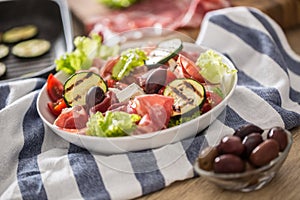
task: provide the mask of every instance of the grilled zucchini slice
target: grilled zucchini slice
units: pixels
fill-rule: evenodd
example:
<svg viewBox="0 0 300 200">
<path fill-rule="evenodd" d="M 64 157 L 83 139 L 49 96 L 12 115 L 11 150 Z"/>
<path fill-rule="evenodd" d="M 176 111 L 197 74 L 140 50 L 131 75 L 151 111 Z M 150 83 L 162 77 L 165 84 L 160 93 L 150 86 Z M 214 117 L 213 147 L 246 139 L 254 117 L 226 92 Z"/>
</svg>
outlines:
<svg viewBox="0 0 300 200">
<path fill-rule="evenodd" d="M 2 37 L 2 41 L 6 43 L 14 43 L 19 42 L 23 40 L 29 39 L 37 35 L 38 31 L 38 28 L 34 25 L 26 25 L 24 26 L 20 26 L 12 28 L 3 33 Z"/>
<path fill-rule="evenodd" d="M 148 58 L 145 63 L 147 65 L 163 64 L 165 63 L 169 60 L 175 56 L 181 51 L 183 47 L 182 42 L 180 39 L 176 38 L 174 39 L 172 39 L 160 42 L 157 47 L 152 51 L 149 53 Z"/>
<path fill-rule="evenodd" d="M 4 76 L 6 73 L 6 69 L 7 69 L 5 64 L 1 62 L 0 63 L 0 77 Z"/>
<path fill-rule="evenodd" d="M 0 59 L 5 58 L 7 55 L 8 57 L 9 51 L 9 47 L 5 45 L 1 44 L 0 45 Z"/>
<path fill-rule="evenodd" d="M 86 103 L 86 95 L 90 88 L 94 86 L 96 86 L 100 87 L 103 91 L 103 92 L 107 92 L 107 87 L 106 83 L 98 74 L 91 72 L 78 72 L 69 77 L 67 81 L 64 84 L 64 88 L 63 95 L 64 99 L 68 106 L 73 107 L 71 106 L 80 105 L 85 105 Z"/>
<path fill-rule="evenodd" d="M 166 87 L 163 93 L 164 96 L 168 96 L 174 98 L 173 111 L 172 117 L 179 116 L 187 116 L 195 114 L 193 113 L 200 110 L 202 106 L 205 101 L 206 97 L 205 87 L 200 83 L 192 79 L 187 78 L 183 78 L 181 79 L 176 79 L 169 83 Z"/>
<path fill-rule="evenodd" d="M 18 57 L 23 58 L 31 58 L 40 56 L 48 52 L 51 47 L 51 45 L 49 41 L 42 39 L 31 39 L 33 40 L 29 40 L 16 44 L 12 49 L 12 54 L 13 54 Z"/>
</svg>

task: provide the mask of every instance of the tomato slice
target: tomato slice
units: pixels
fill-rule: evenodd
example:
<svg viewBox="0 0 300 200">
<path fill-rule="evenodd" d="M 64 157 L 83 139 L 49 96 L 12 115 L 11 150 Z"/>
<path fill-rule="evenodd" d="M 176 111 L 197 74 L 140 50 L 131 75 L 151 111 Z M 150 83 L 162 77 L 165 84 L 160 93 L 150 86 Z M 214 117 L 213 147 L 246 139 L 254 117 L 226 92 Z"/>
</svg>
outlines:
<svg viewBox="0 0 300 200">
<path fill-rule="evenodd" d="M 166 80 L 165 85 L 169 84 L 171 82 L 177 78 L 176 76 L 172 71 L 168 70 L 167 71 Z"/>
<path fill-rule="evenodd" d="M 203 114 L 211 110 L 212 107 L 210 102 L 207 100 L 206 100 L 203 105 L 201 109 L 201 114 Z"/>
<path fill-rule="evenodd" d="M 206 96 L 209 103 L 210 103 L 212 108 L 219 104 L 223 99 L 221 96 L 214 92 L 208 91 L 206 91 Z"/>
<path fill-rule="evenodd" d="M 116 82 L 117 81 L 113 79 L 109 79 L 105 82 L 107 82 L 107 85 L 109 88 L 113 88 L 115 86 Z"/>
<path fill-rule="evenodd" d="M 48 75 L 47 84 L 46 88 L 48 95 L 52 102 L 56 102 L 57 101 L 61 98 L 62 98 L 63 89 L 63 85 L 52 73 Z"/>
<path fill-rule="evenodd" d="M 63 109 L 67 107 L 67 106 L 63 98 L 60 99 L 55 102 L 48 102 L 48 104 L 47 104 L 49 109 L 52 114 L 56 116 L 60 115 Z"/>
<path fill-rule="evenodd" d="M 199 71 L 200 70 L 199 67 L 196 66 L 195 63 L 186 57 L 180 54 L 177 60 L 177 64 L 182 68 L 183 76 L 184 74 L 185 78 L 191 78 L 201 83 L 205 83 L 205 81 L 203 77 L 201 75 Z"/>
</svg>

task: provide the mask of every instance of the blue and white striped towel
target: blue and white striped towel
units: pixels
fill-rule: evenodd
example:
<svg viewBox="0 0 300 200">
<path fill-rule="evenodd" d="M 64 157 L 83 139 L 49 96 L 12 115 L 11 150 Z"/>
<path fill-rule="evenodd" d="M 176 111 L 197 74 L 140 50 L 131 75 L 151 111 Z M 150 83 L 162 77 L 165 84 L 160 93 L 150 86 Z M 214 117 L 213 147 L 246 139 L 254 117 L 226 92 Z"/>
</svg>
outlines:
<svg viewBox="0 0 300 200">
<path fill-rule="evenodd" d="M 218 50 L 230 58 L 239 70 L 238 75 L 239 79 L 237 88 L 224 113 L 208 128 L 196 137 L 157 149 L 110 156 L 96 155 L 63 140 L 46 127 L 38 115 L 36 108 L 36 101 L 39 90 L 46 81 L 42 79 L 30 79 L 2 84 L 0 86 L 0 189 L 1 199 L 129 199 L 157 191 L 176 181 L 191 178 L 195 176 L 192 165 L 196 158 L 200 149 L 209 144 L 215 143 L 224 134 L 232 133 L 235 128 L 247 123 L 253 123 L 264 128 L 277 125 L 290 129 L 300 125 L 300 59 L 290 48 L 282 31 L 277 24 L 258 10 L 240 7 L 241 8 L 232 8 L 211 12 L 205 17 L 197 43 Z"/>
</svg>

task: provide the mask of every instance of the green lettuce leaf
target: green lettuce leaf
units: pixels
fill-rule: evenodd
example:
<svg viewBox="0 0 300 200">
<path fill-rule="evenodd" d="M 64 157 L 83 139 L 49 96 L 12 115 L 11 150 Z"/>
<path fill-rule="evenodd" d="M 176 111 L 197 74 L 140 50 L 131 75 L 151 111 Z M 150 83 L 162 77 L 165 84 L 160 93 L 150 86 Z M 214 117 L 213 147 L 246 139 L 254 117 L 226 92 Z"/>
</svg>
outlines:
<svg viewBox="0 0 300 200">
<path fill-rule="evenodd" d="M 221 83 L 222 79 L 222 77 L 226 74 L 233 74 L 237 72 L 238 71 L 234 69 L 230 69 L 227 65 L 223 63 L 222 58 L 222 57 L 212 50 L 207 50 L 207 51 L 201 54 L 198 58 L 195 64 L 201 68 L 200 72 L 203 77 L 208 81 L 211 83 L 216 84 Z"/>
<path fill-rule="evenodd" d="M 90 117 L 88 122 L 87 123 L 88 130 L 86 131 L 87 135 L 102 137 L 112 137 L 125 136 L 129 135 L 135 130 L 136 126 L 136 122 L 137 122 L 142 118 L 138 115 L 134 114 L 130 114 L 123 112 L 120 111 L 112 112 L 109 111 L 105 113 L 105 117 L 100 111 L 96 113 Z"/>
<path fill-rule="evenodd" d="M 97 1 L 107 6 L 112 8 L 116 8 L 121 9 L 119 8 L 124 8 L 128 7 L 132 5 L 136 2 L 138 1 L 136 0 L 99 0 Z"/>
<path fill-rule="evenodd" d="M 75 49 L 71 52 L 66 53 L 59 58 L 55 60 L 56 68 L 57 72 L 61 70 L 68 74 L 72 74 L 79 70 L 89 69 L 92 65 L 93 59 L 98 57 L 102 59 L 107 59 L 109 56 L 113 56 L 117 54 L 119 50 L 118 46 L 109 47 L 102 44 L 102 40 L 100 36 L 94 33 L 91 37 L 81 36 L 76 37 L 74 40 Z"/>
<path fill-rule="evenodd" d="M 117 80 L 121 80 L 121 79 L 129 74 L 131 70 L 132 70 L 136 67 L 144 65 L 145 60 L 147 60 L 147 56 L 145 52 L 142 50 L 137 48 L 135 49 L 129 49 L 123 52 L 122 52 L 121 56 L 119 60 L 113 68 L 112 73 L 112 77 Z"/>
</svg>

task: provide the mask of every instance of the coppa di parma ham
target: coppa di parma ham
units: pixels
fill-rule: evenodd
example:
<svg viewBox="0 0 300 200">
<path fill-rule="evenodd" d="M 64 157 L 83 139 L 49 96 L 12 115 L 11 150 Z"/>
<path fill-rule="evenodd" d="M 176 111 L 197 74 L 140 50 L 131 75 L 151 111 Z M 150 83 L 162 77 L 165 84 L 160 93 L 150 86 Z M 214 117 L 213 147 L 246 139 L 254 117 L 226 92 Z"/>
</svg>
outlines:
<svg viewBox="0 0 300 200">
<path fill-rule="evenodd" d="M 206 12 L 231 6 L 228 0 L 139 0 L 137 3 L 125 9 L 119 10 L 114 10 L 104 15 L 95 17 L 89 21 L 87 28 L 89 32 L 96 32 L 101 34 L 105 37 L 109 37 L 114 34 L 139 28 L 152 27 L 161 28 L 165 28 L 173 30 L 184 27 L 199 27 L 203 17 Z"/>
</svg>

